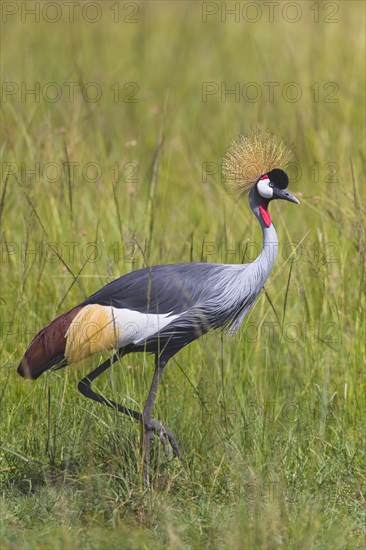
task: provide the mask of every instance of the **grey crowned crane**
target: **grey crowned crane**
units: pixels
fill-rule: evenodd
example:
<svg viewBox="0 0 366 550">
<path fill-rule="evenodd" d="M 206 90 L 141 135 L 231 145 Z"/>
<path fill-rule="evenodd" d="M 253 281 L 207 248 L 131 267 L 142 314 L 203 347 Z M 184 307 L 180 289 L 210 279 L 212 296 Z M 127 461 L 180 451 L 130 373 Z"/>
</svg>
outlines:
<svg viewBox="0 0 366 550">
<path fill-rule="evenodd" d="M 182 263 L 148 267 L 131 272 L 109 283 L 87 299 L 51 322 L 36 335 L 26 351 L 18 367 L 18 373 L 26 378 L 36 379 L 48 369 L 64 367 L 106 350 L 114 350 L 114 354 L 79 382 L 78 388 L 83 395 L 105 405 L 112 407 L 142 423 L 144 434 L 144 482 L 149 484 L 150 451 L 153 434 L 157 434 L 167 451 L 169 444 L 177 456 L 181 457 L 178 443 L 173 433 L 161 422 L 152 417 L 152 411 L 161 377 L 168 362 L 180 349 L 211 330 L 227 330 L 233 333 L 238 328 L 259 294 L 271 271 L 277 255 L 278 238 L 268 210 L 271 200 L 280 199 L 299 204 L 298 200 L 287 191 L 288 177 L 282 169 L 291 158 L 291 150 L 280 140 L 268 132 L 262 133 L 255 129 L 249 136 L 242 136 L 231 144 L 223 161 L 224 180 L 226 187 L 240 195 L 249 192 L 250 206 L 261 227 L 263 235 L 263 248 L 257 259 L 249 264 Z M 151 386 L 143 412 L 137 412 L 108 399 L 92 390 L 91 383 L 119 358 L 133 352 L 147 352 L 155 355 L 155 369 Z"/>
</svg>

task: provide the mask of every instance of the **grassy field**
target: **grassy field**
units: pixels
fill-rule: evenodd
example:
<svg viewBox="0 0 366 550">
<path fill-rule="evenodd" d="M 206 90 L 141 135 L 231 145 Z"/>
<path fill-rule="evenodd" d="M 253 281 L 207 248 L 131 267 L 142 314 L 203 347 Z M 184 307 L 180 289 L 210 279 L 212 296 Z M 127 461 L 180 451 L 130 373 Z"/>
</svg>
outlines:
<svg viewBox="0 0 366 550">
<path fill-rule="evenodd" d="M 366 543 L 366 446 L 364 160 L 364 5 L 360 2 L 296 2 L 257 8 L 242 2 L 236 16 L 225 13 L 234 3 L 167 2 L 113 3 L 79 3 L 71 15 L 67 3 L 59 2 L 60 13 L 49 3 L 38 3 L 39 17 L 26 13 L 23 3 L 9 2 L 3 15 L 2 67 L 1 300 L 1 549 L 121 549 L 364 548 Z M 230 140 L 255 126 L 271 129 L 296 146 L 289 189 L 301 199 L 301 206 L 273 203 L 271 210 L 280 240 L 279 257 L 264 290 L 235 338 L 210 335 L 181 351 L 167 367 L 154 411 L 179 436 L 186 461 L 166 460 L 159 445 L 155 444 L 153 491 L 145 493 L 141 484 L 141 430 L 137 424 L 79 395 L 76 382 L 103 359 L 97 356 L 69 369 L 47 373 L 35 382 L 26 382 L 15 373 L 17 364 L 36 331 L 112 279 L 143 265 L 187 261 L 252 262 L 261 246 L 261 231 L 245 199 L 239 203 L 226 196 L 220 181 L 220 162 Z M 152 357 L 137 355 L 124 358 L 95 384 L 103 394 L 141 411 L 153 373 Z"/>
</svg>

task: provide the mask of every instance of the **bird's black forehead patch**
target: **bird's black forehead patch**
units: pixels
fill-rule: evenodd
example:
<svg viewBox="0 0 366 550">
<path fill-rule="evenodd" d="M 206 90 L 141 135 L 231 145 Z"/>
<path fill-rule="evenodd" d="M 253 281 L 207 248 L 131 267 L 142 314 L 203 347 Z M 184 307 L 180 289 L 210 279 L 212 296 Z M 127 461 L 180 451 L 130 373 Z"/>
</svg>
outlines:
<svg viewBox="0 0 366 550">
<path fill-rule="evenodd" d="M 279 188 L 284 189 L 288 186 L 289 180 L 288 176 L 287 175 L 283 170 L 276 168 L 272 170 L 267 174 L 271 182 L 272 182 Z"/>
</svg>

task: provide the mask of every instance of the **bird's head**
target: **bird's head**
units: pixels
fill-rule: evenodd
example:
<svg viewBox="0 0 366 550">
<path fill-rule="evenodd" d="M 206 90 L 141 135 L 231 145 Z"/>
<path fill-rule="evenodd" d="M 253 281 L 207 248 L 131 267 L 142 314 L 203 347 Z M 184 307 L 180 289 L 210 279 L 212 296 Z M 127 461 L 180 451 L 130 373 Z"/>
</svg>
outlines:
<svg viewBox="0 0 366 550">
<path fill-rule="evenodd" d="M 251 208 L 259 219 L 268 227 L 272 224 L 268 206 L 271 200 L 280 199 L 299 204 L 298 200 L 286 190 L 289 182 L 288 176 L 279 166 L 285 167 L 291 160 L 293 151 L 281 140 L 269 132 L 262 132 L 255 128 L 249 135 L 242 135 L 235 141 L 231 143 L 222 163 L 223 182 L 228 191 L 240 196 L 249 192 Z"/>
<path fill-rule="evenodd" d="M 289 179 L 287 175 L 282 169 L 274 168 L 266 174 L 262 175 L 258 180 L 256 184 L 252 189 L 250 195 L 250 201 L 253 211 L 257 208 L 259 209 L 259 213 L 265 225 L 269 227 L 272 223 L 268 208 L 270 201 L 277 199 L 286 200 L 293 203 L 300 204 L 298 199 L 286 190 L 289 182 Z"/>
</svg>

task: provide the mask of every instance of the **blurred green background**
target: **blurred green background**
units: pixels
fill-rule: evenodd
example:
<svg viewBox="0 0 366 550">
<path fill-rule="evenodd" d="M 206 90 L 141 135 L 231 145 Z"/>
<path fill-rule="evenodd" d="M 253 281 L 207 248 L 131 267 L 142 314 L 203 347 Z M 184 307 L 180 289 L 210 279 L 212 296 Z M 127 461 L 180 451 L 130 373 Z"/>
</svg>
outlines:
<svg viewBox="0 0 366 550">
<path fill-rule="evenodd" d="M 1 404 L 2 548 L 360 548 L 365 542 L 365 364 L 364 331 L 365 236 L 364 232 L 365 8 L 362 2 L 2 2 L 2 177 L 0 201 L 1 231 Z M 275 203 L 270 210 L 280 238 L 279 256 L 266 288 L 235 338 L 209 336 L 179 353 L 166 370 L 154 412 L 180 437 L 187 463 L 166 462 L 157 444 L 154 456 L 154 492 L 146 496 L 141 487 L 140 427 L 79 396 L 75 383 L 102 359 L 96 357 L 28 384 L 14 370 L 35 331 L 112 279 L 142 265 L 185 261 L 252 262 L 261 245 L 260 229 L 246 202 L 226 197 L 221 185 L 220 164 L 230 140 L 254 127 L 271 130 L 295 147 L 294 163 L 289 167 L 290 189 L 301 199 L 301 207 Z M 97 384 L 100 391 L 130 406 L 143 407 L 152 375 L 151 358 L 140 355 L 126 358 Z"/>
</svg>

